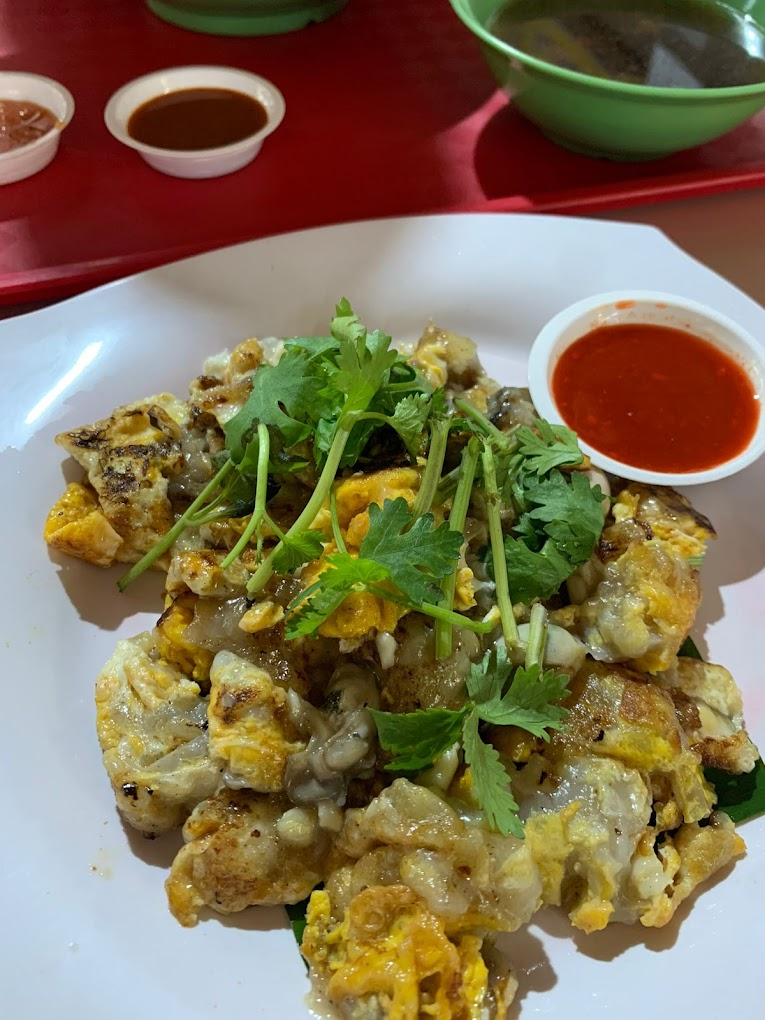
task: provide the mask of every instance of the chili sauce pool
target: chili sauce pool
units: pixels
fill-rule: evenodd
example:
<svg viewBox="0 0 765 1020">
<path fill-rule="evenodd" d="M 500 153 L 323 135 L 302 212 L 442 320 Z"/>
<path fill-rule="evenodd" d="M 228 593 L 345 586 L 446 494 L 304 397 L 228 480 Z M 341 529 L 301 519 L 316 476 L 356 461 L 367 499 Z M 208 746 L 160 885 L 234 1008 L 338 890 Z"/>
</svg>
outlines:
<svg viewBox="0 0 765 1020">
<path fill-rule="evenodd" d="M 760 405 L 753 383 L 741 365 L 714 345 L 680 329 L 645 323 L 625 323 L 598 327 L 569 346 L 558 359 L 552 378 L 552 395 L 563 419 L 590 446 L 615 460 L 641 469 L 673 473 L 686 473 L 712 469 L 740 454 L 750 444 L 758 425 Z"/>
</svg>

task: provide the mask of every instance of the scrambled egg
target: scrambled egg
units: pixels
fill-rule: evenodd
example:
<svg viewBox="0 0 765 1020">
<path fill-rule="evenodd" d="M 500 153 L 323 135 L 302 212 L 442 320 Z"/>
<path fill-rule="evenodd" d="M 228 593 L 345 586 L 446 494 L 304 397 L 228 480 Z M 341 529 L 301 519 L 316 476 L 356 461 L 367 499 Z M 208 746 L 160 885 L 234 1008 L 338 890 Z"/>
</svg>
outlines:
<svg viewBox="0 0 765 1020">
<path fill-rule="evenodd" d="M 567 729 L 554 735 L 544 751 L 532 755 L 513 783 L 526 823 L 526 836 L 543 883 L 543 902 L 566 907 L 573 924 L 585 931 L 599 930 L 612 921 L 639 921 L 646 926 L 664 925 L 695 886 L 744 851 L 744 846 L 727 817 L 715 814 L 706 826 L 715 795 L 703 777 L 700 755 L 690 747 L 666 691 L 625 669 L 588 662 L 573 680 Z"/>
<path fill-rule="evenodd" d="M 96 494 L 103 515 L 122 541 L 114 552 L 119 562 L 135 562 L 172 526 L 174 515 L 168 495 L 168 480 L 183 470 L 185 464 L 181 444 L 183 423 L 187 414 L 187 405 L 167 393 L 116 409 L 108 419 L 57 436 L 56 440 L 85 470 L 88 484 Z M 82 545 L 80 554 L 83 558 L 87 547 Z"/>
<path fill-rule="evenodd" d="M 113 565 L 124 539 L 112 526 L 99 506 L 95 492 L 88 486 L 78 483 L 70 483 L 64 493 L 49 512 L 44 529 L 44 539 L 53 548 L 67 555 L 82 559 L 100 567 L 108 567 Z"/>
<path fill-rule="evenodd" d="M 279 792 L 283 787 L 285 766 L 289 757 L 305 748 L 307 742 L 298 738 L 297 732 L 289 717 L 286 692 L 274 684 L 265 671 L 230 652 L 221 651 L 215 657 L 210 674 L 211 684 L 208 709 L 208 730 L 210 754 L 225 763 L 228 783 L 260 792 Z"/>
<path fill-rule="evenodd" d="M 96 686 L 96 725 L 105 768 L 113 786 L 118 807 L 129 823 L 145 834 L 155 835 L 180 826 L 193 808 L 217 789 L 221 768 L 209 758 L 207 732 L 207 701 L 201 696 L 199 686 L 172 666 L 155 660 L 152 636 L 146 633 L 135 638 L 119 642 L 114 654 L 99 675 Z"/>
<path fill-rule="evenodd" d="M 511 837 L 504 838 L 464 822 L 453 808 L 434 791 L 400 778 L 362 809 L 347 811 L 343 828 L 335 843 L 332 859 L 348 862 L 333 870 L 323 890 L 312 894 L 302 949 L 314 972 L 320 995 L 349 1016 L 412 1020 L 433 1016 L 447 1020 L 480 1020 L 504 1017 L 516 986 L 513 979 L 497 980 L 490 974 L 483 950 L 487 931 L 513 931 L 533 914 L 540 902 L 541 883 L 528 845 Z"/>
<path fill-rule="evenodd" d="M 742 696 L 729 671 L 721 666 L 681 656 L 674 668 L 656 676 L 656 682 L 667 689 L 673 699 L 677 715 L 693 749 L 699 753 L 704 765 L 720 768 L 734 775 L 752 771 L 759 755 L 744 726 Z"/>
<path fill-rule="evenodd" d="M 650 528 L 650 537 L 662 543 L 675 555 L 686 558 L 703 556 L 708 542 L 717 536 L 710 521 L 693 507 L 680 493 L 664 487 L 643 485 L 639 483 L 630 483 L 616 498 L 612 507 L 612 515 L 617 523 L 627 520 L 634 520 Z"/>
<path fill-rule="evenodd" d="M 672 554 L 663 543 L 656 540 L 643 540 L 630 543 L 618 557 L 595 567 L 596 582 L 592 593 L 578 604 L 574 603 L 551 614 L 553 622 L 573 631 L 584 643 L 589 653 L 596 659 L 608 662 L 627 662 L 637 670 L 653 672 L 668 669 L 674 662 L 677 651 L 689 631 L 697 613 L 701 596 L 697 575 L 686 559 Z"/>
<path fill-rule="evenodd" d="M 186 632 L 194 617 L 195 596 L 186 594 L 168 601 L 167 607 L 158 621 L 153 634 L 156 648 L 163 661 L 175 667 L 187 677 L 199 682 L 209 681 L 210 669 L 214 656 L 212 651 L 188 639 Z"/>
<path fill-rule="evenodd" d="M 332 920 L 329 894 L 322 891 L 312 893 L 307 915 L 307 924 L 301 949 L 317 977 L 322 995 L 349 1017 L 383 1017 L 387 1020 L 417 1020 L 426 1016 L 435 1020 L 483 1020 L 492 995 L 488 968 L 481 954 L 482 938 L 469 934 L 451 940 L 445 931 L 443 921 L 431 912 L 421 898 L 405 885 L 374 886 L 357 894 L 339 923 Z M 506 1017 L 505 1007 L 492 1013 L 496 1020 Z"/>
</svg>

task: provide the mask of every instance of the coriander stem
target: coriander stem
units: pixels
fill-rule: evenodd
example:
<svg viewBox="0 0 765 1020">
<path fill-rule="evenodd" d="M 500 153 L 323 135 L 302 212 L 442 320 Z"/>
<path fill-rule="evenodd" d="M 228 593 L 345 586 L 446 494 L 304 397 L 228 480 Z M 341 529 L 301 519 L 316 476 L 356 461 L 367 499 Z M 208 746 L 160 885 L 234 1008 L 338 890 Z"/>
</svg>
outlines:
<svg viewBox="0 0 765 1020">
<path fill-rule="evenodd" d="M 414 606 L 409 600 L 375 584 L 366 584 L 363 589 L 385 601 L 392 602 L 403 606 L 410 610 L 415 611 L 458 627 L 479 634 L 490 633 L 494 628 L 495 624 L 491 621 L 476 621 L 454 611 L 447 610 L 440 606 L 429 603 L 424 603 Z"/>
<path fill-rule="evenodd" d="M 270 452 L 270 437 L 266 425 L 261 422 L 257 426 L 258 442 L 258 458 L 256 476 L 256 491 L 254 508 L 248 524 L 237 542 L 221 563 L 221 569 L 227 569 L 241 554 L 249 542 L 254 532 L 260 529 L 265 512 L 267 491 L 268 471 Z M 262 537 L 258 533 L 258 549 L 259 553 L 262 546 Z"/>
<path fill-rule="evenodd" d="M 337 510 L 336 492 L 334 482 L 330 490 L 330 509 L 331 523 L 333 535 L 337 548 L 340 553 L 346 553 L 347 549 L 340 527 Z"/>
<path fill-rule="evenodd" d="M 480 443 L 476 437 L 472 436 L 463 452 L 456 491 L 448 521 L 450 530 L 462 532 L 464 528 L 480 451 Z M 453 644 L 453 630 L 451 624 L 443 620 L 437 620 L 435 626 L 435 659 L 445 659 L 451 655 Z M 457 573 L 456 568 L 442 582 L 441 588 L 443 596 L 440 607 L 452 611 L 456 586 Z"/>
<path fill-rule="evenodd" d="M 234 467 L 233 461 L 229 458 L 203 489 L 198 496 L 164 536 L 156 542 L 148 552 L 118 581 L 118 590 L 123 591 L 173 545 L 176 540 L 189 524 L 191 518 L 205 503 L 210 496 Z"/>
<path fill-rule="evenodd" d="M 500 514 L 500 502 L 493 453 L 488 442 L 484 440 L 482 459 L 490 541 L 497 601 L 505 643 L 508 649 L 518 644 L 518 632 L 514 616 L 512 602 L 510 596 Z"/>
<path fill-rule="evenodd" d="M 525 666 L 527 670 L 532 666 L 537 664 L 542 665 L 544 660 L 544 654 L 547 636 L 547 609 L 539 602 L 535 602 L 531 608 L 526 652 L 525 657 Z"/>
<path fill-rule="evenodd" d="M 446 421 L 436 421 L 431 426 L 431 437 L 426 466 L 422 476 L 418 493 L 412 508 L 412 519 L 415 521 L 430 510 L 438 487 L 445 457 L 450 424 Z"/>
<path fill-rule="evenodd" d="M 459 410 L 470 420 L 479 427 L 480 431 L 488 438 L 496 442 L 505 450 L 511 450 L 516 442 L 496 427 L 481 411 L 467 401 L 461 398 L 455 398 L 454 403 L 455 408 Z"/>
<path fill-rule="evenodd" d="M 290 537 L 303 531 L 313 522 L 320 510 L 332 486 L 350 434 L 358 419 L 356 413 L 348 413 L 340 416 L 324 467 L 311 497 L 298 518 L 275 547 L 271 551 L 252 576 L 247 585 L 247 591 L 249 595 L 257 594 L 267 584 L 274 572 L 272 564 L 274 556 L 283 546 L 285 541 L 289 542 Z"/>
<path fill-rule="evenodd" d="M 269 527 L 280 541 L 284 541 L 286 536 L 266 511 L 264 514 L 264 521 Z"/>
<path fill-rule="evenodd" d="M 453 494 L 456 489 L 462 468 L 461 464 L 442 476 L 439 482 L 434 499 L 438 503 L 443 503 Z"/>
</svg>

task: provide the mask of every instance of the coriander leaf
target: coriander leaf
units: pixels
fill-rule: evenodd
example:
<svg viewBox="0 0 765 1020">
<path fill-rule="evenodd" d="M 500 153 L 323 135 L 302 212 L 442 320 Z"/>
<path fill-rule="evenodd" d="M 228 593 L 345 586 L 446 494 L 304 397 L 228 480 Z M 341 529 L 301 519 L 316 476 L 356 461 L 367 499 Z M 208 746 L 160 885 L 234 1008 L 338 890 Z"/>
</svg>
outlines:
<svg viewBox="0 0 765 1020">
<path fill-rule="evenodd" d="M 376 504 L 369 506 L 370 526 L 356 557 L 348 553 L 336 553 L 326 556 L 327 567 L 290 607 L 295 610 L 288 623 L 287 637 L 313 633 L 342 602 L 345 597 L 355 591 L 369 591 L 385 599 L 385 591 L 380 591 L 379 584 L 386 581 L 391 587 L 391 598 L 402 602 L 408 609 L 424 611 L 426 602 L 440 599 L 440 590 L 435 582 L 454 568 L 463 539 L 459 532 L 451 531 L 446 523 L 432 530 L 433 517 L 429 513 L 416 520 L 408 531 L 402 531 L 413 519 L 403 497 L 394 501 L 386 500 L 383 509 Z"/>
<path fill-rule="evenodd" d="M 454 569 L 463 540 L 462 533 L 451 530 L 446 522 L 433 529 L 433 515 L 428 513 L 414 520 L 403 497 L 385 501 L 382 510 L 375 502 L 369 506 L 370 526 L 360 548 L 360 557 L 380 564 L 388 570 L 388 576 L 400 591 L 415 603 L 440 599 L 440 590 L 435 582 L 444 577 Z"/>
<path fill-rule="evenodd" d="M 584 474 L 575 471 L 568 478 L 559 471 L 555 471 L 547 477 L 526 487 L 526 500 L 535 505 L 525 516 L 529 522 L 543 522 L 545 534 L 553 540 L 560 552 L 568 558 L 573 568 L 587 560 L 602 531 L 604 522 L 603 495 L 598 486 L 593 488 Z"/>
<path fill-rule="evenodd" d="M 521 727 L 536 736 L 549 740 L 548 729 L 560 729 L 569 711 L 556 703 L 568 694 L 567 685 L 569 677 L 550 669 L 543 673 L 539 665 L 535 664 L 528 669 L 521 666 L 516 670 L 508 690 L 501 698 L 496 698 L 477 705 L 476 709 L 484 721 L 497 725 Z"/>
<path fill-rule="evenodd" d="M 366 337 L 366 328 L 360 322 L 353 310 L 347 298 L 341 298 L 336 307 L 335 314 L 330 327 L 331 332 L 336 341 L 354 343 L 358 340 Z"/>
<path fill-rule="evenodd" d="M 306 439 L 312 433 L 311 418 L 316 405 L 317 393 L 325 382 L 319 367 L 302 348 L 288 349 L 276 365 L 262 364 L 253 376 L 251 393 L 242 408 L 224 427 L 227 448 L 236 463 L 243 458 L 255 427 L 261 422 L 279 430 L 287 446 L 292 446 Z"/>
<path fill-rule="evenodd" d="M 272 562 L 275 573 L 283 574 L 290 573 L 306 562 L 317 559 L 322 555 L 324 536 L 322 532 L 315 530 L 308 530 L 291 537 L 284 537 L 281 546 L 275 554 Z"/>
<path fill-rule="evenodd" d="M 499 645 L 487 652 L 480 663 L 473 663 L 466 679 L 467 690 L 470 697 L 475 704 L 479 705 L 492 702 L 500 698 L 505 685 L 514 668 L 513 664 L 508 660 L 505 646 Z"/>
<path fill-rule="evenodd" d="M 307 352 L 312 359 L 320 358 L 329 353 L 337 350 L 337 341 L 334 336 L 323 336 L 321 337 L 297 337 L 285 339 L 284 344 L 286 350 L 292 347 L 301 348 Z"/>
<path fill-rule="evenodd" d="M 328 567 L 320 573 L 318 577 L 289 607 L 294 611 L 288 620 L 286 633 L 288 638 L 312 634 L 338 608 L 345 598 L 355 590 L 363 590 L 368 584 L 389 580 L 389 572 L 384 566 L 346 553 L 336 553 L 325 557 Z"/>
<path fill-rule="evenodd" d="M 715 768 L 704 769 L 706 779 L 714 786 L 718 797 L 716 808 L 726 813 L 734 822 L 739 823 L 762 814 L 765 810 L 765 764 L 760 757 L 751 772 L 738 775 L 733 775 Z"/>
<path fill-rule="evenodd" d="M 396 351 L 389 350 L 391 338 L 378 331 L 369 334 L 352 314 L 333 319 L 332 330 L 339 342 L 339 349 L 336 359 L 337 370 L 331 381 L 336 390 L 345 395 L 343 414 L 366 410 L 377 392 L 388 380 L 388 374 L 398 356 Z M 342 328 L 336 326 L 337 322 L 342 322 Z"/>
<path fill-rule="evenodd" d="M 527 604 L 538 598 L 545 599 L 550 597 L 571 574 L 574 568 L 568 560 L 560 554 L 552 540 L 546 541 L 540 552 L 532 551 L 523 541 L 507 536 L 504 542 L 504 548 L 507 565 L 508 587 L 513 601 Z"/>
<path fill-rule="evenodd" d="M 385 766 L 386 770 L 397 771 L 418 771 L 428 767 L 459 740 L 467 708 L 456 711 L 440 708 L 433 708 L 409 713 L 391 713 L 368 709 L 375 722 L 381 747 L 395 755 L 394 759 Z"/>
<path fill-rule="evenodd" d="M 569 477 L 555 468 L 546 478 L 517 478 L 513 485 L 513 499 L 523 511 L 514 528 L 516 537 L 506 536 L 505 547 L 510 593 L 514 600 L 529 603 L 533 598 L 549 598 L 573 572 L 575 568 L 588 559 L 601 533 L 604 521 L 603 495 L 597 487 L 593 488 L 583 474 L 576 472 Z"/>
<path fill-rule="evenodd" d="M 578 445 L 577 436 L 573 431 L 562 425 L 553 425 L 542 419 L 535 419 L 536 432 L 526 426 L 520 427 L 515 433 L 517 444 L 516 463 L 524 471 L 541 476 L 561 466 L 576 466 L 583 462 L 584 456 Z"/>
<path fill-rule="evenodd" d="M 396 405 L 393 413 L 389 418 L 389 423 L 398 433 L 412 458 L 416 457 L 422 444 L 423 432 L 430 413 L 432 403 L 431 398 L 424 394 L 404 396 Z"/>
<path fill-rule="evenodd" d="M 483 742 L 479 734 L 479 718 L 477 710 L 473 710 L 466 716 L 463 726 L 463 744 L 466 764 L 470 767 L 473 791 L 479 804 L 490 826 L 504 835 L 511 834 L 522 839 L 524 834 L 522 823 L 517 813 L 518 807 L 510 789 L 510 780 L 507 772 L 500 760 L 497 750 L 491 745 Z"/>
</svg>

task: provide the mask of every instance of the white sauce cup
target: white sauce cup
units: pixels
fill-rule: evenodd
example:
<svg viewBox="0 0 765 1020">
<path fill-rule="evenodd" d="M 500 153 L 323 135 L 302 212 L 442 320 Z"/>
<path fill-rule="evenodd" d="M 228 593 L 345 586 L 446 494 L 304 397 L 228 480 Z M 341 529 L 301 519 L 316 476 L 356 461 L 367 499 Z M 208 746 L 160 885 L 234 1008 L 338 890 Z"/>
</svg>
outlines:
<svg viewBox="0 0 765 1020">
<path fill-rule="evenodd" d="M 104 117 L 107 128 L 118 141 L 137 151 L 150 166 L 167 175 L 184 178 L 199 179 L 222 176 L 243 168 L 257 156 L 266 137 L 276 130 L 284 117 L 285 101 L 280 91 L 270 82 L 255 74 L 232 67 L 199 65 L 170 68 L 149 73 L 126 84 L 113 94 L 105 108 Z M 266 111 L 267 121 L 259 131 L 235 143 L 215 148 L 196 150 L 171 150 L 148 145 L 128 135 L 128 123 L 134 111 L 150 100 L 169 93 L 192 88 L 220 88 L 240 92 L 258 101 Z"/>
<path fill-rule="evenodd" d="M 580 446 L 596 466 L 630 480 L 674 486 L 685 486 L 710 482 L 732 475 L 752 463 L 765 452 L 765 417 L 762 410 L 765 374 L 765 349 L 745 330 L 726 316 L 693 300 L 655 291 L 621 291 L 594 295 L 578 302 L 561 311 L 543 327 L 532 345 L 528 366 L 528 378 L 531 397 L 540 416 L 552 422 L 567 424 L 553 397 L 552 379 L 558 360 L 567 348 L 596 328 L 621 324 L 647 323 L 685 331 L 712 344 L 739 364 L 751 380 L 760 408 L 758 423 L 750 442 L 739 454 L 711 468 L 683 473 L 673 473 L 644 469 L 615 460 L 580 439 Z"/>
</svg>

